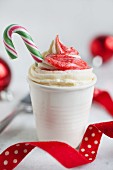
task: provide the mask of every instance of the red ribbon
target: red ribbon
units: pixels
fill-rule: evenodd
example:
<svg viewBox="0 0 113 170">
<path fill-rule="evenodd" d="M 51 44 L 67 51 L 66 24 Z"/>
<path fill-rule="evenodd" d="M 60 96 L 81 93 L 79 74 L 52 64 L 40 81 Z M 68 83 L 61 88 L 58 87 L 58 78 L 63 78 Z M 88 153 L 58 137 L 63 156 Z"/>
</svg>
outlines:
<svg viewBox="0 0 113 170">
<path fill-rule="evenodd" d="M 113 138 L 113 121 L 109 122 L 98 123 L 90 125 L 89 125 L 85 133 L 80 146 L 78 151 L 77 150 L 65 143 L 60 142 L 56 141 L 40 142 L 28 142 L 18 143 L 9 147 L 0 154 L 0 170 L 11 170 L 15 168 L 24 158 L 29 152 L 36 147 L 38 147 L 49 153 L 52 156 L 59 162 L 64 166 L 67 168 L 71 168 L 90 163 L 95 160 L 100 142 L 103 133 L 108 136 L 108 137 Z M 106 108 L 108 112 L 112 115 L 113 115 L 113 102 L 108 92 L 96 89 L 94 95 L 94 100 Z M 110 103 L 112 104 L 110 107 Z"/>
<path fill-rule="evenodd" d="M 94 97 L 93 98 L 95 102 L 99 104 L 106 109 L 108 113 L 112 116 L 113 116 L 113 102 L 112 98 L 108 92 L 104 90 L 102 90 L 95 88 L 94 93 Z"/>
</svg>

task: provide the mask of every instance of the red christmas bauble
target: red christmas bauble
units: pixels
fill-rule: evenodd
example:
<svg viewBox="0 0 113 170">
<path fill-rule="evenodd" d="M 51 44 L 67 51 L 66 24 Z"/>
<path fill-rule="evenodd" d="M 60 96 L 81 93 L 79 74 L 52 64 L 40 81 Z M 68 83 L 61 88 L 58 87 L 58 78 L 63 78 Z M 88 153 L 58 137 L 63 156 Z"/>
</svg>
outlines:
<svg viewBox="0 0 113 170">
<path fill-rule="evenodd" d="M 1 58 L 0 59 L 0 91 L 1 91 L 7 88 L 11 80 L 11 71 L 7 63 Z"/>
<path fill-rule="evenodd" d="M 103 36 L 99 36 L 93 39 L 91 43 L 90 49 L 93 56 L 93 57 L 98 56 L 100 56 L 102 58 L 103 62 L 105 62 L 109 60 L 109 59 L 113 57 L 113 36 L 107 35 L 101 35 Z"/>
</svg>

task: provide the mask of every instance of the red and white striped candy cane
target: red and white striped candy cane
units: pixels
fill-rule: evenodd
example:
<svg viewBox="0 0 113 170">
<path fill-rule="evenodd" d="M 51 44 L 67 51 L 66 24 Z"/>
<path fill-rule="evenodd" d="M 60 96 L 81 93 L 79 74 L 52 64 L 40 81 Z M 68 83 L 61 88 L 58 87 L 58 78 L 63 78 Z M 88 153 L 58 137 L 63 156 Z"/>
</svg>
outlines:
<svg viewBox="0 0 113 170">
<path fill-rule="evenodd" d="M 25 44 L 31 55 L 36 62 L 42 62 L 43 60 L 43 58 L 37 47 L 34 43 L 32 38 L 28 32 L 24 27 L 14 24 L 10 25 L 5 29 L 3 36 L 4 42 L 4 43 L 6 50 L 8 54 L 11 58 L 12 59 L 18 58 L 16 57 L 18 56 L 12 41 L 12 34 L 15 33 L 19 34 L 22 38 Z"/>
</svg>

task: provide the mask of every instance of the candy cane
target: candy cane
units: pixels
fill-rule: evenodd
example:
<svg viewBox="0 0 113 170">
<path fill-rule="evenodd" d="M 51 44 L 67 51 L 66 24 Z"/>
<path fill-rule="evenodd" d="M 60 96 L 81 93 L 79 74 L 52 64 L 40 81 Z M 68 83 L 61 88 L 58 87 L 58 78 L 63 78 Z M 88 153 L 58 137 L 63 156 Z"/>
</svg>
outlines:
<svg viewBox="0 0 113 170">
<path fill-rule="evenodd" d="M 14 24 L 10 25 L 5 29 L 3 36 L 3 39 L 6 50 L 8 54 L 11 58 L 12 59 L 16 59 L 18 56 L 12 41 L 12 34 L 15 33 L 19 34 L 23 40 L 25 44 L 31 55 L 36 62 L 42 62 L 43 60 L 43 58 L 41 54 L 38 49 L 34 43 L 32 38 L 28 32 L 24 27 Z"/>
</svg>

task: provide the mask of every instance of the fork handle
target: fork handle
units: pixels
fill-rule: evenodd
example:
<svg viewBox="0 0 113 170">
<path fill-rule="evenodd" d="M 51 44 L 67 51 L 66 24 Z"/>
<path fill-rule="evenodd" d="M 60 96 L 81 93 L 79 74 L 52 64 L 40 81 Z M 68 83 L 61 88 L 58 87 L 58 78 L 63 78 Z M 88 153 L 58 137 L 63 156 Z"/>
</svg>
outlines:
<svg viewBox="0 0 113 170">
<path fill-rule="evenodd" d="M 5 118 L 1 121 L 0 122 L 0 133 L 4 130 L 15 117 L 24 110 L 24 107 L 22 105 L 20 106 L 21 105 L 17 106 L 18 107 Z"/>
</svg>

